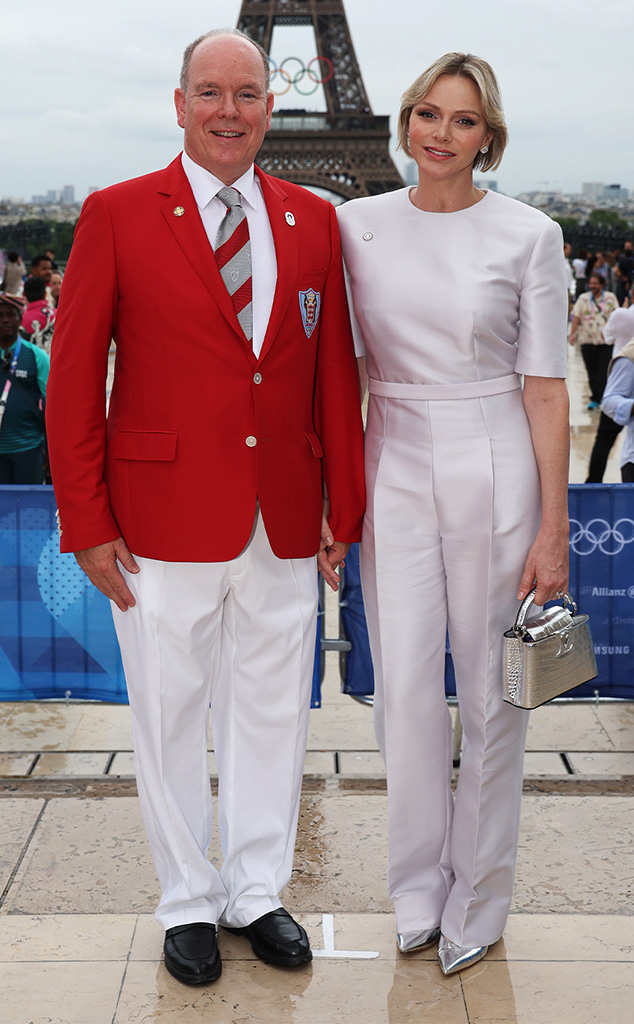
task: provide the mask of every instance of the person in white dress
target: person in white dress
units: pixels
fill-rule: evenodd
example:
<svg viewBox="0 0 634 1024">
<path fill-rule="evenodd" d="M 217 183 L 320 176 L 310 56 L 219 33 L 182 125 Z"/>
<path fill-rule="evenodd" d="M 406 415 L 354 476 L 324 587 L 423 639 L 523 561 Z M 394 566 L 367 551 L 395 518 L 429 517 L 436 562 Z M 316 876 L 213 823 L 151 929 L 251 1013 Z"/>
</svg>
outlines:
<svg viewBox="0 0 634 1024">
<path fill-rule="evenodd" d="M 545 215 L 514 200 L 474 187 L 472 173 L 497 167 L 508 139 L 496 79 L 488 63 L 471 55 L 447 54 L 432 65 L 404 95 L 399 116 L 399 143 L 419 166 L 419 186 L 343 204 L 338 210 L 358 351 L 366 359 L 370 393 L 366 439 L 367 506 L 361 551 L 362 582 L 376 680 L 375 725 L 387 772 L 389 831 L 389 891 L 395 906 L 399 950 L 404 953 L 437 943 L 442 970 L 448 974 L 477 961 L 503 933 L 511 899 L 517 849 L 527 713 L 503 701 L 503 633 L 514 621 L 519 602 L 536 586 L 536 605 L 564 594 L 568 580 L 568 398 L 565 381 L 566 361 L 567 284 L 560 227 Z M 448 627 L 465 742 L 456 794 L 452 797 L 451 722 L 444 691 L 445 640 Z"/>
</svg>

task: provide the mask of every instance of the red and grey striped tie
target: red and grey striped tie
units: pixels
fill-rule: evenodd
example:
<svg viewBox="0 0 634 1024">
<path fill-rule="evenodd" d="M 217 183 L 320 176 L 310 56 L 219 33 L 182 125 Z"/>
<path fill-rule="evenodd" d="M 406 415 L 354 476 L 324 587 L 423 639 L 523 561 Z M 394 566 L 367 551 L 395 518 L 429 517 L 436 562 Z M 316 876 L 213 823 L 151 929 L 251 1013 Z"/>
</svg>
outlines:
<svg viewBox="0 0 634 1024">
<path fill-rule="evenodd" d="M 240 193 L 232 187 L 224 187 L 218 191 L 217 196 L 228 208 L 220 224 L 216 237 L 215 258 L 223 280 L 231 297 L 238 320 L 248 342 L 252 343 L 252 272 L 250 240 L 246 213 L 242 207 Z"/>
</svg>

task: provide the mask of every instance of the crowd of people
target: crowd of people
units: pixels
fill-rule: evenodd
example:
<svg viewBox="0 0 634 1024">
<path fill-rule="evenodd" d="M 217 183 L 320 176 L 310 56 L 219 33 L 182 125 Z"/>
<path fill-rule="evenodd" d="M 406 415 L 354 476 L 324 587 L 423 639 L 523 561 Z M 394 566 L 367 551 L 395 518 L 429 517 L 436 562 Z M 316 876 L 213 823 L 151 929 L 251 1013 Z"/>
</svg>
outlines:
<svg viewBox="0 0 634 1024">
<path fill-rule="evenodd" d="M 573 346 L 578 343 L 588 376 L 589 392 L 588 411 L 599 410 L 600 418 L 590 459 L 586 483 L 602 483 L 610 452 L 621 430 L 631 417 L 623 419 L 624 413 L 621 405 L 619 416 L 615 416 L 613 403 L 603 404 L 609 372 L 614 361 L 634 335 L 634 242 L 626 240 L 622 251 L 590 253 L 581 248 L 573 260 L 570 243 L 564 245 L 570 302 L 570 319 L 569 344 Z M 621 453 L 621 474 L 623 482 L 631 479 L 633 448 L 627 439 Z M 618 377 L 624 382 L 627 376 L 620 363 Z"/>
<path fill-rule="evenodd" d="M 566 242 L 565 251 L 569 276 L 569 286 L 573 301 L 579 298 L 581 294 L 588 290 L 590 277 L 593 272 L 601 274 L 605 280 L 606 289 L 616 294 L 619 305 L 629 305 L 629 295 L 634 275 L 634 243 L 630 240 L 626 240 L 622 249 L 618 247 L 612 251 L 598 251 L 593 253 L 582 247 L 577 250 L 576 256 L 572 259 L 572 246 Z"/>
<path fill-rule="evenodd" d="M 50 481 L 46 448 L 45 413 L 46 390 L 50 364 L 49 357 L 63 275 L 56 264 L 53 250 L 32 257 L 29 273 L 18 251 L 8 251 L 0 291 L 0 484 L 40 484 Z"/>
</svg>

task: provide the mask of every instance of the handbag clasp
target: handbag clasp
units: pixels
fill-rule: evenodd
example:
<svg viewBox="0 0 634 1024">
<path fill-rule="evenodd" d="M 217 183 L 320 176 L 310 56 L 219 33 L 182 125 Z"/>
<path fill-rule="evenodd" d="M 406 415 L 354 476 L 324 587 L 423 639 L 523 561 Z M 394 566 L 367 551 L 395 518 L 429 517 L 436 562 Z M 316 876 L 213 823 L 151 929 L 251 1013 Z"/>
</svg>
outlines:
<svg viewBox="0 0 634 1024">
<path fill-rule="evenodd" d="M 574 644 L 570 638 L 570 633 L 567 631 L 563 631 L 558 634 L 559 644 L 559 648 L 555 656 L 557 658 L 563 657 L 574 649 Z"/>
</svg>

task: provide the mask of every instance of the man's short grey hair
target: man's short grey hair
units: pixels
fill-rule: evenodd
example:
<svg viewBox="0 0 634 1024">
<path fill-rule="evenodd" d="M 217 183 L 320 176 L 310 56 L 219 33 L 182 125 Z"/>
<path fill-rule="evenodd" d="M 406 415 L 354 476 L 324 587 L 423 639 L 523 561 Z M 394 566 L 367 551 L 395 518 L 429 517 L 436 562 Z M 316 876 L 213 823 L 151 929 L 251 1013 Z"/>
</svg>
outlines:
<svg viewBox="0 0 634 1024">
<path fill-rule="evenodd" d="M 184 52 L 180 76 L 180 86 L 183 91 L 187 92 L 187 86 L 189 66 L 192 55 L 197 46 L 204 41 L 215 36 L 236 36 L 246 40 L 255 47 L 262 57 L 265 79 L 265 91 L 267 95 L 270 90 L 270 67 L 268 55 L 262 46 L 245 33 L 239 29 L 229 27 L 216 29 L 200 36 L 187 46 Z"/>
</svg>

